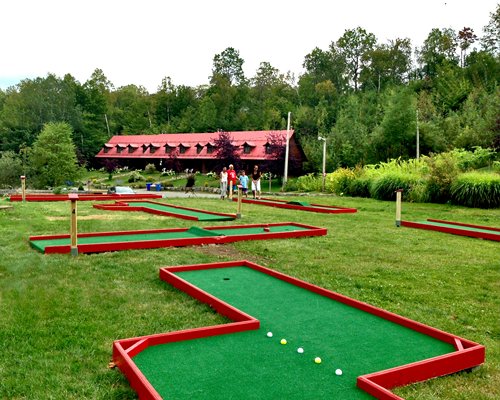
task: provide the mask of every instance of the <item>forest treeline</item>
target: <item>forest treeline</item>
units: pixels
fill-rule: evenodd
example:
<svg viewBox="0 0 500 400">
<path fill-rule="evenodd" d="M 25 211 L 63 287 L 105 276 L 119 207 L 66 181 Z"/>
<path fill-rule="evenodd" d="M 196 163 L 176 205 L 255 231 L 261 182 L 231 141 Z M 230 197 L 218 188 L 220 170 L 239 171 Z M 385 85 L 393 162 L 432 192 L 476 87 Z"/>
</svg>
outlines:
<svg viewBox="0 0 500 400">
<path fill-rule="evenodd" d="M 421 46 L 414 48 L 409 38 L 397 38 L 381 44 L 372 33 L 360 27 L 347 30 L 326 49 L 315 48 L 303 58 L 304 73 L 297 77 L 290 73 L 282 73 L 267 62 L 262 62 L 252 78 L 243 73 L 244 60 L 237 49 L 229 48 L 214 56 L 211 76 L 207 84 L 196 87 L 174 84 L 168 76 L 164 78 L 155 93 L 148 93 L 145 88 L 133 84 L 115 88 L 101 69 L 96 69 L 86 82 L 80 83 L 70 73 L 61 78 L 52 74 L 34 79 L 26 79 L 4 91 L 0 90 L 0 152 L 26 156 L 47 122 L 65 122 L 71 126 L 78 159 L 82 165 L 94 166 L 94 157 L 111 135 L 159 133 L 286 129 L 288 112 L 292 112 L 292 125 L 309 160 L 305 166 L 306 171 L 318 171 L 321 167 L 322 151 L 318 136 L 327 137 L 327 169 L 367 164 L 399 157 L 405 159 L 416 156 L 416 131 L 419 135 L 419 154 L 437 153 L 456 148 L 471 149 L 477 147 L 500 149 L 500 5 L 496 6 L 480 38 L 470 27 L 457 32 L 452 29 L 433 29 Z"/>
</svg>

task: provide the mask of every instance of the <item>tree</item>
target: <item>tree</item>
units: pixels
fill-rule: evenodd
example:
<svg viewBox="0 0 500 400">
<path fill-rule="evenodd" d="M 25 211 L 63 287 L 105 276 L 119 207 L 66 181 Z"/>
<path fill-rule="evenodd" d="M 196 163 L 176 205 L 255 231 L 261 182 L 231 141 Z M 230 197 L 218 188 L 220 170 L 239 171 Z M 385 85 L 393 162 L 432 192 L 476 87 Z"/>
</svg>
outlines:
<svg viewBox="0 0 500 400">
<path fill-rule="evenodd" d="M 493 55 L 498 57 L 500 54 L 500 4 L 497 4 L 497 8 L 494 12 L 490 13 L 490 20 L 488 24 L 483 28 L 484 34 L 482 38 L 481 37 L 482 48 Z"/>
<path fill-rule="evenodd" d="M 441 30 L 436 28 L 430 32 L 421 49 L 417 51 L 417 57 L 419 62 L 422 66 L 425 75 L 432 77 L 436 74 L 437 67 L 447 61 L 453 64 L 458 64 L 458 59 L 456 55 L 456 50 L 458 43 L 455 32 L 451 29 L 445 29 Z"/>
<path fill-rule="evenodd" d="M 0 188 L 18 187 L 20 181 L 20 177 L 23 173 L 23 169 L 22 162 L 19 156 L 15 153 L 11 151 L 6 151 L 1 153 L 0 162 Z"/>
<path fill-rule="evenodd" d="M 268 155 L 268 157 L 265 162 L 261 166 L 261 171 L 271 172 L 273 174 L 281 176 L 283 169 L 286 152 L 286 141 L 283 137 L 283 135 L 280 135 L 274 132 L 270 132 L 267 137 L 267 144 L 268 146 L 266 151 Z"/>
<path fill-rule="evenodd" d="M 412 63 L 411 59 L 412 55 L 411 41 L 408 38 L 404 39 L 391 40 L 388 44 L 378 45 L 372 50 L 367 53 L 368 63 L 361 73 L 360 80 L 364 89 L 376 89 L 379 93 L 385 87 L 389 85 L 400 85 L 408 81 Z"/>
<path fill-rule="evenodd" d="M 211 82 L 216 76 L 221 76 L 228 80 L 231 85 L 236 85 L 245 84 L 246 82 L 242 66 L 243 66 L 244 60 L 240 56 L 238 51 L 231 47 L 227 47 L 222 53 L 214 55 L 213 61 L 212 76 Z"/>
<path fill-rule="evenodd" d="M 356 90 L 357 92 L 360 73 L 368 64 L 368 54 L 373 48 L 376 42 L 376 38 L 374 34 L 366 32 L 363 28 L 359 27 L 355 29 L 346 30 L 341 38 L 339 38 L 335 45 L 333 42 L 330 47 L 331 54 L 336 54 L 337 51 L 343 59 L 345 63 L 349 80 L 353 83 L 355 92 Z"/>
<path fill-rule="evenodd" d="M 391 91 L 385 108 L 383 120 L 380 125 L 376 130 L 374 141 L 375 147 L 379 160 L 384 160 L 401 157 L 406 158 L 413 157 L 415 153 L 416 113 L 414 95 L 409 90 L 403 89 Z"/>
<path fill-rule="evenodd" d="M 72 181 L 77 178 L 78 170 L 75 146 L 72 141 L 72 130 L 68 123 L 54 122 L 46 124 L 33 145 L 29 161 L 31 174 L 35 187 L 42 188 L 59 186 L 64 184 L 68 181 Z"/>
<path fill-rule="evenodd" d="M 240 157 L 237 151 L 238 147 L 232 144 L 232 139 L 230 133 L 225 131 L 219 131 L 217 138 L 214 139 L 214 148 L 217 160 L 219 165 L 216 166 L 216 168 L 221 170 L 222 166 L 226 166 L 230 164 L 233 164 L 236 170 L 239 168 Z"/>
<path fill-rule="evenodd" d="M 466 27 L 464 27 L 458 34 L 459 45 L 460 49 L 460 62 L 462 67 L 464 67 L 467 53 L 467 51 L 472 44 L 479 38 L 475 35 L 473 29 Z"/>
</svg>

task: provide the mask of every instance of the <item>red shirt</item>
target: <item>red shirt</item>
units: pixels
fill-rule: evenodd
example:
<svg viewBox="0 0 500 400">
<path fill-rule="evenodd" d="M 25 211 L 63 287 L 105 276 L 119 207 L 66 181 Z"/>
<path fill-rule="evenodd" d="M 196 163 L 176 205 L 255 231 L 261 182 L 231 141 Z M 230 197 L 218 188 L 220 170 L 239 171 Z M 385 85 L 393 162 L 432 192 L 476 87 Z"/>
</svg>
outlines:
<svg viewBox="0 0 500 400">
<path fill-rule="evenodd" d="M 237 175 L 235 170 L 234 169 L 230 169 L 229 171 L 228 169 L 228 181 L 233 183 L 234 184 L 237 180 Z"/>
</svg>

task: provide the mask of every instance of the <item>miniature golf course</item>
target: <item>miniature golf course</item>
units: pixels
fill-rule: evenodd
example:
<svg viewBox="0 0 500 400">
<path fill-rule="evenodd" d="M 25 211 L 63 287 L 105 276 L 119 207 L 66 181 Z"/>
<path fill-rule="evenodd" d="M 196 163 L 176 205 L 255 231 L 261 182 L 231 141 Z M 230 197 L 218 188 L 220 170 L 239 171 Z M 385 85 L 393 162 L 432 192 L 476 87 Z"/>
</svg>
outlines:
<svg viewBox="0 0 500 400">
<path fill-rule="evenodd" d="M 471 368 L 484 362 L 484 347 L 475 343 L 277 272 L 246 261 L 230 262 L 161 268 L 160 278 L 209 306 L 232 321 L 226 324 L 115 341 L 113 345 L 113 359 L 142 399 L 371 399 L 401 399 L 389 389 Z M 287 344 L 280 344 L 283 337 Z M 314 362 L 320 356 L 321 362 Z"/>
<path fill-rule="evenodd" d="M 298 201 L 288 201 L 265 198 L 257 199 L 246 198 L 242 198 L 241 202 L 247 203 L 263 205 L 273 207 L 283 208 L 322 213 L 338 214 L 339 213 L 356 213 L 357 209 L 353 208 L 349 208 L 316 204 L 311 204 L 306 202 Z M 233 202 L 238 200 L 233 198 Z"/>
<path fill-rule="evenodd" d="M 491 227 L 469 224 L 433 219 L 428 219 L 425 221 L 414 222 L 408 221 L 401 221 L 401 225 L 408 227 L 435 231 L 449 233 L 457 235 L 486 239 L 496 241 L 500 241 L 500 228 Z"/>
<path fill-rule="evenodd" d="M 162 195 L 158 194 L 94 194 L 78 193 L 78 200 L 83 201 L 101 201 L 133 199 L 162 198 Z M 64 201 L 68 201 L 68 194 L 27 194 L 25 197 L 25 201 L 32 202 L 41 202 Z M 22 194 L 14 194 L 10 196 L 9 200 L 13 202 L 16 201 L 22 201 Z"/>
<path fill-rule="evenodd" d="M 118 201 L 113 204 L 94 204 L 93 207 L 98 209 L 120 211 L 140 211 L 150 213 L 157 215 L 167 216 L 189 220 L 202 221 L 224 221 L 236 219 L 236 214 L 232 214 L 213 212 L 198 209 L 190 208 L 150 201 L 140 201 L 128 202 Z"/>
<path fill-rule="evenodd" d="M 327 235 L 327 229 L 289 222 L 283 223 L 222 226 L 181 228 L 131 231 L 79 233 L 77 237 L 77 242 L 78 253 L 93 253 L 134 249 L 139 249 L 210 244 L 220 244 L 248 240 L 260 240 Z M 69 233 L 61 235 L 51 235 L 33 236 L 29 238 L 30 244 L 33 248 L 43 253 L 71 253 L 71 238 Z"/>
</svg>

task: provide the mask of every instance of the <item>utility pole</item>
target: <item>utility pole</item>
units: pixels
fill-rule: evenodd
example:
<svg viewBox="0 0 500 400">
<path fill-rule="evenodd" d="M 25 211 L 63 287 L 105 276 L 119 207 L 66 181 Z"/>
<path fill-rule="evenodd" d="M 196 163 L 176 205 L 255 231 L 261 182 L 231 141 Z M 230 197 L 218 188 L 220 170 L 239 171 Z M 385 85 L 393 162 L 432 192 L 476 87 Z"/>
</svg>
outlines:
<svg viewBox="0 0 500 400">
<path fill-rule="evenodd" d="M 284 192 L 288 177 L 288 168 L 289 148 L 289 142 L 290 130 L 291 112 L 288 112 L 287 130 L 286 141 L 285 157 L 284 174 L 283 181 L 282 190 Z"/>
<path fill-rule="evenodd" d="M 418 115 L 418 108 L 416 111 L 416 159 L 419 160 L 420 152 L 419 145 L 420 147 L 419 140 L 419 132 Z"/>
<path fill-rule="evenodd" d="M 318 136 L 318 140 L 324 141 L 323 142 L 323 151 L 322 170 L 322 192 L 324 192 L 325 191 L 326 177 L 326 137 L 324 137 Z"/>
</svg>

